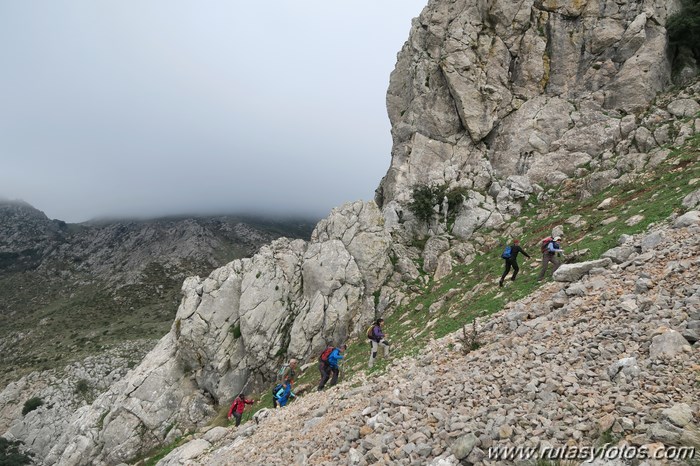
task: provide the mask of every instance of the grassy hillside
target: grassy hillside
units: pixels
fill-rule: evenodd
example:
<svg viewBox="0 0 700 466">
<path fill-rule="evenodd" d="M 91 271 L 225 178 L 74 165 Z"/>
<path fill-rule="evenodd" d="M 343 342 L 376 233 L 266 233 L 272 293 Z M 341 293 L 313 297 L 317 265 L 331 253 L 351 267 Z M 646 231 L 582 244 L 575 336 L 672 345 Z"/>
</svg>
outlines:
<svg viewBox="0 0 700 466">
<path fill-rule="evenodd" d="M 682 148 L 674 151 L 656 169 L 641 176 L 634 183 L 613 186 L 585 200 L 557 191 L 550 194 L 550 200 L 538 202 L 534 197 L 528 202 L 518 222 L 524 232 L 520 237 L 524 249 L 534 258 L 540 258 L 539 245 L 542 238 L 551 234 L 552 227 L 564 225 L 564 240 L 562 246 L 568 255 L 590 249 L 580 260 L 597 260 L 602 253 L 617 245 L 618 238 L 623 234 L 636 234 L 644 231 L 652 224 L 663 221 L 674 212 L 681 212 L 681 200 L 689 193 L 700 188 L 700 136 L 696 135 Z M 432 280 L 407 304 L 398 308 L 386 321 L 385 331 L 390 335 L 394 357 L 417 352 L 431 339 L 439 338 L 467 326 L 475 319 L 499 311 L 509 302 L 516 301 L 528 295 L 545 283 L 536 281 L 539 270 L 539 262 L 520 257 L 521 271 L 516 282 L 506 280 L 504 288 L 498 288 L 498 281 L 503 271 L 503 260 L 499 258 L 506 242 L 505 238 L 495 247 L 479 251 L 473 263 L 455 267 L 450 275 L 437 282 Z M 365 369 L 368 352 L 366 342 L 362 341 L 352 345 L 349 352 L 352 361 L 347 368 L 349 375 L 363 370 L 370 372 L 386 370 L 387 361 L 383 361 L 370 371 Z M 430 305 L 444 299 L 440 310 L 431 315 L 428 311 Z M 607 197 L 612 199 L 610 206 L 603 210 L 596 209 Z M 582 216 L 577 225 L 566 224 L 566 220 L 576 215 Z M 627 221 L 637 215 L 637 223 Z"/>
</svg>

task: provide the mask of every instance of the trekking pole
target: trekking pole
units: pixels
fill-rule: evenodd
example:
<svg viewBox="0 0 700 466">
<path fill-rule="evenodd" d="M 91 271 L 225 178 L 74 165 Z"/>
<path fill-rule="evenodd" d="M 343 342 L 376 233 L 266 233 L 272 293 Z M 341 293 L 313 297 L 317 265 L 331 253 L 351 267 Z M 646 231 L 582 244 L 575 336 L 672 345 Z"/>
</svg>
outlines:
<svg viewBox="0 0 700 466">
<path fill-rule="evenodd" d="M 240 389 L 239 394 L 245 392 L 245 390 L 249 384 L 250 382 L 250 378 L 248 378 L 248 379 L 241 390 Z"/>
<path fill-rule="evenodd" d="M 238 393 L 234 398 L 234 402 L 235 402 L 235 398 L 236 400 L 240 394 L 244 392 L 248 385 L 250 381 L 250 379 L 248 379 L 241 390 Z M 227 419 L 230 423 L 230 418 L 227 417 Z"/>
</svg>

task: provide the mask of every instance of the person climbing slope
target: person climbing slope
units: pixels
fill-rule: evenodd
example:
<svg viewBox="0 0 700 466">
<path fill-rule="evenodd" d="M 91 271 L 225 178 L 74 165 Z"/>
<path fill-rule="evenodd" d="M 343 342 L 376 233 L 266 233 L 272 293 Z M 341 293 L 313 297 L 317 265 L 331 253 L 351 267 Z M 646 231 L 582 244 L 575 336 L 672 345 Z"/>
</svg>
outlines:
<svg viewBox="0 0 700 466">
<path fill-rule="evenodd" d="M 246 404 L 253 404 L 255 400 L 250 400 L 246 399 L 244 393 L 240 393 L 237 398 L 233 401 L 227 417 L 230 420 L 232 416 L 236 419 L 235 425 L 239 427 L 241 420 Z"/>
<path fill-rule="evenodd" d="M 383 331 L 384 319 L 379 318 L 368 330 L 367 336 L 371 344 L 371 349 L 369 363 L 369 368 L 373 367 L 378 352 L 378 348 L 380 344 L 384 346 L 384 358 L 388 357 L 390 343 L 384 338 L 387 336 Z"/>
<path fill-rule="evenodd" d="M 501 256 L 505 261 L 505 269 L 499 282 L 500 287 L 504 287 L 504 281 L 512 266 L 514 271 L 510 281 L 515 281 L 519 271 L 519 267 L 517 261 L 517 255 L 521 253 L 528 258 L 532 258 L 521 248 L 519 239 L 514 239 L 511 245 L 507 246 Z"/>
<path fill-rule="evenodd" d="M 298 369 L 298 360 L 294 358 L 290 359 L 288 364 L 284 365 L 281 369 L 279 375 L 278 382 L 281 383 L 288 381 L 290 381 L 293 385 L 296 378 L 296 373 Z"/>
<path fill-rule="evenodd" d="M 277 385 L 272 389 L 273 399 L 273 407 L 276 408 L 277 406 L 277 400 L 275 395 L 279 390 L 282 387 L 288 382 L 292 388 L 295 380 L 298 368 L 298 360 L 294 358 L 290 359 L 288 364 L 284 364 L 280 369 L 277 375 Z"/>
<path fill-rule="evenodd" d="M 549 262 L 553 263 L 552 273 L 556 272 L 561 263 L 557 256 L 559 254 L 565 251 L 560 247 L 561 237 L 557 236 L 553 238 L 545 238 L 542 242 L 542 264 L 540 273 L 537 280 L 540 281 L 545 277 Z"/>
<path fill-rule="evenodd" d="M 344 356 L 342 353 L 346 350 L 347 346 L 344 344 L 339 347 L 330 347 L 326 348 L 319 358 L 319 370 L 321 373 L 321 379 L 318 387 L 318 391 L 322 391 L 331 374 L 333 375 L 330 384 L 331 387 L 337 384 L 339 369 L 338 365 L 340 361 Z"/>
<path fill-rule="evenodd" d="M 285 382 L 277 385 L 273 390 L 273 406 L 276 407 L 279 405 L 279 407 L 284 407 L 288 403 L 289 399 L 296 396 L 292 391 L 292 385 L 290 381 Z"/>
</svg>

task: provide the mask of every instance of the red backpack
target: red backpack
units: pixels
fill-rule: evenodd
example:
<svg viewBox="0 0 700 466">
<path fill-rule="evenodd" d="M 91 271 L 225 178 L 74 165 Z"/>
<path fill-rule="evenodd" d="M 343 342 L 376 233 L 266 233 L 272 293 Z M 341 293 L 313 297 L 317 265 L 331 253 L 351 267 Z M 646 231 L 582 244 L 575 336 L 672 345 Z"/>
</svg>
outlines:
<svg viewBox="0 0 700 466">
<path fill-rule="evenodd" d="M 328 358 L 334 349 L 334 347 L 330 346 L 324 350 L 320 356 L 320 361 L 325 362 L 329 361 L 328 360 Z"/>
<path fill-rule="evenodd" d="M 551 237 L 544 238 L 541 243 L 541 252 L 544 253 L 548 250 L 548 246 L 553 240 L 554 239 L 550 236 Z"/>
</svg>

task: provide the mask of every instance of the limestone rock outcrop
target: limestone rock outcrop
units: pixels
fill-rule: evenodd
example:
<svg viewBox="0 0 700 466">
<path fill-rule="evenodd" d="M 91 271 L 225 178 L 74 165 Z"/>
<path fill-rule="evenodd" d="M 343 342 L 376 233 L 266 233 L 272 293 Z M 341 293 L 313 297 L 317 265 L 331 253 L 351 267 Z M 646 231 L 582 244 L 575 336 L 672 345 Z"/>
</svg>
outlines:
<svg viewBox="0 0 700 466">
<path fill-rule="evenodd" d="M 595 268 L 602 268 L 610 266 L 613 260 L 607 258 L 597 260 L 570 264 L 562 264 L 553 275 L 553 277 L 556 281 L 565 282 L 571 282 L 578 281 L 583 276 Z"/>
<path fill-rule="evenodd" d="M 71 419 L 61 418 L 58 427 L 59 438 L 39 442 L 35 449 L 45 454 L 44 464 L 78 465 L 116 464 L 133 458 L 153 447 L 203 425 L 214 415 L 213 406 L 246 388 L 258 390 L 268 385 L 284 357 L 305 360 L 329 344 L 339 344 L 351 335 L 361 332 L 375 316 L 373 297 L 394 272 L 390 257 L 392 241 L 384 226 L 384 218 L 374 202 L 355 202 L 333 210 L 329 217 L 318 224 L 310 242 L 281 238 L 264 247 L 253 258 L 236 260 L 214 271 L 207 278 L 189 277 L 182 286 L 183 298 L 171 330 L 145 358 L 143 362 L 89 405 L 81 407 Z M 17 418 L 10 430 L 19 433 L 26 421 Z"/>
<path fill-rule="evenodd" d="M 575 179 L 576 189 L 584 195 L 598 191 L 630 171 L 641 171 L 650 158 L 647 154 L 670 140 L 672 132 L 682 136 L 683 119 L 694 116 L 699 109 L 696 99 L 681 97 L 668 104 L 661 114 L 671 123 L 654 133 L 641 118 L 659 92 L 665 89 L 672 79 L 665 24 L 668 17 L 680 8 L 680 1 L 599 1 L 529 0 L 524 2 L 459 0 L 455 1 L 432 1 L 414 21 L 409 38 L 399 54 L 397 65 L 391 76 L 387 104 L 394 141 L 391 166 L 377 189 L 377 201 L 388 217 L 400 205 L 411 203 L 413 187 L 433 184 L 470 191 L 454 223 L 452 233 L 466 240 L 480 227 L 497 228 L 519 213 L 520 205 L 531 193 Z M 610 159 L 623 158 L 630 153 L 630 163 L 610 164 Z"/>
<path fill-rule="evenodd" d="M 34 372 L 8 385 L 0 394 L 0 430 L 5 437 L 19 439 L 39 458 L 46 457 L 58 438 L 62 435 L 75 413 L 92 403 L 99 395 L 124 378 L 130 368 L 154 347 L 150 340 L 123 343 L 118 347 L 72 364 L 60 371 L 54 369 L 42 372 Z M 24 403 L 34 397 L 38 398 L 43 402 L 38 408 L 22 415 Z"/>
</svg>

